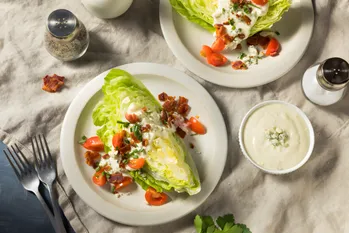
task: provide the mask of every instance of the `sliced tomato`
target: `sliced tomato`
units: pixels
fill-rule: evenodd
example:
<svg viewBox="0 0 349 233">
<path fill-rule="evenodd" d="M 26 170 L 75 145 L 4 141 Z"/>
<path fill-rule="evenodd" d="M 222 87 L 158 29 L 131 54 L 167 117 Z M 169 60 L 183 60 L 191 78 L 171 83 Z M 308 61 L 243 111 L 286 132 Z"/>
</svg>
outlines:
<svg viewBox="0 0 349 233">
<path fill-rule="evenodd" d="M 123 179 L 123 181 L 119 183 L 115 184 L 115 190 L 118 190 L 127 186 L 131 184 L 132 182 L 133 184 L 133 181 L 131 177 L 125 176 Z"/>
<path fill-rule="evenodd" d="M 252 2 L 258 5 L 262 5 L 262 6 L 268 3 L 268 0 L 252 0 Z"/>
<path fill-rule="evenodd" d="M 125 117 L 129 122 L 133 124 L 138 122 L 139 120 L 138 116 L 135 114 L 129 114 L 127 113 L 126 112 Z"/>
<path fill-rule="evenodd" d="M 206 133 L 206 129 L 202 123 L 198 121 L 198 119 L 194 117 L 191 117 L 189 120 L 189 126 L 192 131 L 198 134 L 204 134 Z"/>
<path fill-rule="evenodd" d="M 215 42 L 211 45 L 213 46 L 211 47 L 214 52 L 220 52 L 224 50 L 225 46 L 224 40 L 220 38 L 217 38 Z"/>
<path fill-rule="evenodd" d="M 126 134 L 126 132 L 127 131 L 123 130 L 119 132 L 114 135 L 112 139 L 112 144 L 115 148 L 119 148 L 119 149 L 121 148 L 123 144 L 123 140 Z"/>
<path fill-rule="evenodd" d="M 165 193 L 161 193 L 157 192 L 154 188 L 150 187 L 149 187 L 146 192 L 145 194 L 145 198 L 149 205 L 158 206 L 165 204 L 168 198 L 168 197 Z"/>
<path fill-rule="evenodd" d="M 83 147 L 89 150 L 94 151 L 103 151 L 104 149 L 104 145 L 103 143 L 98 136 L 94 136 L 89 138 L 83 143 Z"/>
<path fill-rule="evenodd" d="M 212 49 L 208 46 L 207 45 L 203 45 L 202 48 L 201 52 L 200 50 L 200 55 L 204 57 L 206 57 L 213 53 Z"/>
<path fill-rule="evenodd" d="M 207 60 L 208 64 L 215 66 L 221 66 L 225 65 L 228 60 L 226 57 L 221 54 L 217 53 L 213 53 L 207 57 Z"/>
<path fill-rule="evenodd" d="M 140 169 L 144 166 L 145 162 L 145 159 L 143 158 L 137 158 L 139 159 L 135 159 L 129 160 L 128 165 L 130 167 L 133 169 Z"/>
<path fill-rule="evenodd" d="M 93 175 L 92 179 L 95 184 L 99 186 L 103 186 L 106 182 L 107 181 L 106 177 L 103 172 L 104 172 L 104 169 L 101 169 Z"/>
<path fill-rule="evenodd" d="M 266 50 L 265 55 L 268 56 L 274 56 L 278 55 L 279 47 L 280 47 L 279 43 L 275 38 L 271 38 Z"/>
</svg>

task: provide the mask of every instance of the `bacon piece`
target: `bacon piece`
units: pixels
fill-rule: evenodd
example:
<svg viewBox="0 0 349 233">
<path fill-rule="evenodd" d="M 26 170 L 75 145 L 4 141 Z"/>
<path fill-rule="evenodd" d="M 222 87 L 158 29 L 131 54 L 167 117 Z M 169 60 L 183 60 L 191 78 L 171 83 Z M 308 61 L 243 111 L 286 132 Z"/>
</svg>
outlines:
<svg viewBox="0 0 349 233">
<path fill-rule="evenodd" d="M 179 127 L 177 127 L 176 130 L 176 134 L 180 136 L 182 138 L 184 138 L 186 136 L 186 132 L 184 131 Z"/>
<path fill-rule="evenodd" d="M 252 36 L 247 39 L 246 41 L 248 45 L 255 45 L 253 46 L 259 45 L 265 49 L 267 46 L 270 40 L 270 38 L 268 37 L 264 37 L 258 34 L 256 34 Z"/>
<path fill-rule="evenodd" d="M 216 31 L 216 38 L 220 38 L 227 34 L 226 32 L 226 28 L 221 24 L 217 24 L 215 25 Z"/>
<path fill-rule="evenodd" d="M 164 92 L 162 92 L 162 93 L 158 95 L 158 99 L 161 101 L 166 101 L 168 99 L 168 95 Z"/>
<path fill-rule="evenodd" d="M 106 154 L 101 157 L 104 159 L 109 159 L 111 157 L 107 154 Z"/>
<path fill-rule="evenodd" d="M 236 70 L 246 70 L 247 68 L 246 64 L 241 61 L 237 60 L 239 61 L 234 61 L 230 64 L 232 64 L 232 68 Z"/>
<path fill-rule="evenodd" d="M 164 123 L 166 123 L 167 119 L 168 119 L 168 115 L 167 115 L 166 111 L 162 110 L 160 116 L 161 121 Z"/>
<path fill-rule="evenodd" d="M 55 74 L 52 76 L 46 75 L 43 79 L 43 83 L 42 90 L 53 93 L 57 91 L 60 87 L 64 85 L 64 78 L 63 76 L 59 76 Z"/>
<path fill-rule="evenodd" d="M 241 44 L 238 44 L 235 49 L 236 50 L 241 50 L 242 48 Z"/>
<path fill-rule="evenodd" d="M 147 145 L 148 147 L 149 143 L 148 139 L 143 139 L 142 144 L 142 145 L 146 147 Z"/>
<path fill-rule="evenodd" d="M 258 42 L 259 45 L 264 49 L 266 49 L 270 41 L 270 39 L 271 38 L 267 37 L 260 36 Z"/>
<path fill-rule="evenodd" d="M 117 172 L 115 173 L 110 175 L 110 178 L 107 180 L 112 184 L 118 184 L 122 182 L 124 178 L 122 173 L 121 172 Z"/>
<path fill-rule="evenodd" d="M 125 117 L 129 122 L 133 124 L 139 122 L 140 120 L 136 114 L 130 114 L 126 113 L 125 116 Z"/>
<path fill-rule="evenodd" d="M 243 14 L 242 18 L 244 22 L 248 25 L 250 25 L 251 21 L 251 20 L 248 16 L 244 15 Z"/>
<path fill-rule="evenodd" d="M 192 150 L 194 147 L 195 147 L 193 143 L 190 143 L 189 145 Z"/>
<path fill-rule="evenodd" d="M 95 168 L 96 167 L 96 163 L 100 161 L 101 157 L 99 153 L 94 151 L 86 151 L 84 155 L 86 164 Z"/>
<path fill-rule="evenodd" d="M 179 96 L 178 103 L 179 105 L 183 104 L 187 104 L 188 103 L 188 99 L 182 96 Z"/>
<path fill-rule="evenodd" d="M 128 144 L 125 145 L 119 149 L 120 154 L 125 154 L 131 150 L 131 146 Z"/>
<path fill-rule="evenodd" d="M 168 100 L 163 104 L 163 108 L 168 112 L 173 112 L 175 110 L 177 103 L 177 101 L 173 100 Z"/>
<path fill-rule="evenodd" d="M 135 136 L 134 132 L 131 132 L 130 135 L 132 139 L 135 143 L 139 143 L 140 142 L 136 136 Z"/>
<path fill-rule="evenodd" d="M 141 110 L 144 112 L 147 112 L 147 107 L 143 107 Z"/>
<path fill-rule="evenodd" d="M 239 34 L 238 35 L 237 34 L 238 38 L 243 39 L 245 38 L 245 34 L 241 34 L 243 33 Z"/>
<path fill-rule="evenodd" d="M 146 125 L 141 127 L 141 131 L 144 132 L 149 132 L 151 128 L 152 127 L 148 124 L 146 124 Z"/>
<path fill-rule="evenodd" d="M 110 171 L 111 169 L 112 168 L 108 165 L 104 167 L 103 170 L 106 171 Z"/>
<path fill-rule="evenodd" d="M 189 113 L 190 108 L 188 104 L 182 104 L 178 106 L 177 111 L 180 115 L 185 116 Z"/>
</svg>

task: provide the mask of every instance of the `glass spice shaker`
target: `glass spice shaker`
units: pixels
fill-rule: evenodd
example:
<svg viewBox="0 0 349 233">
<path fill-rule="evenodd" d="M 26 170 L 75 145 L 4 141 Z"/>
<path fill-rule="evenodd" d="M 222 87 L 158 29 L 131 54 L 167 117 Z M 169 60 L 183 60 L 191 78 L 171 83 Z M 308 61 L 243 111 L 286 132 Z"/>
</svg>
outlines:
<svg viewBox="0 0 349 233">
<path fill-rule="evenodd" d="M 80 58 L 86 51 L 89 45 L 89 35 L 83 23 L 71 12 L 67 10 L 63 9 L 59 9 L 52 12 L 48 17 L 46 30 L 44 38 L 44 43 L 47 50 L 51 55 L 58 59 L 62 61 L 71 61 Z"/>
<path fill-rule="evenodd" d="M 302 84 L 303 91 L 306 97 L 312 102 L 318 105 L 326 106 L 331 105 L 341 100 L 344 96 L 346 94 L 347 86 L 349 82 L 349 64 L 344 60 L 340 58 L 334 57 L 335 58 L 330 58 L 309 68 L 303 75 Z"/>
</svg>

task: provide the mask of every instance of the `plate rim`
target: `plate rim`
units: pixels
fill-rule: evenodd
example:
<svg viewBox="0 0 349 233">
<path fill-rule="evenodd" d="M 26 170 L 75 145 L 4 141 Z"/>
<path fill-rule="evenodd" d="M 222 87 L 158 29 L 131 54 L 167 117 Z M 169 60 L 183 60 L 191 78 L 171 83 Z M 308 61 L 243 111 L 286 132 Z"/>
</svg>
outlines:
<svg viewBox="0 0 349 233">
<path fill-rule="evenodd" d="M 307 42 L 299 56 L 288 69 L 286 69 L 268 80 L 262 81 L 257 80 L 254 84 L 246 83 L 234 83 L 230 82 L 228 83 L 224 82 L 227 78 L 231 78 L 232 74 L 228 74 L 215 70 L 208 66 L 203 65 L 198 59 L 193 56 L 182 42 L 176 30 L 173 18 L 173 10 L 170 2 L 166 0 L 167 1 L 160 1 L 159 12 L 160 26 L 166 42 L 172 52 L 179 61 L 191 72 L 201 78 L 209 82 L 222 86 L 234 88 L 241 88 L 243 89 L 256 87 L 265 85 L 274 81 L 282 77 L 292 70 L 299 62 L 302 58 L 307 50 L 314 32 L 315 18 L 314 6 L 311 0 L 307 0 L 312 5 L 311 23 L 306 24 L 306 27 L 308 27 L 306 39 Z M 207 71 L 211 71 L 210 77 L 217 77 L 217 75 L 224 77 L 224 80 L 211 78 L 206 77 Z M 238 72 L 244 72 L 242 71 L 235 71 Z"/>
<path fill-rule="evenodd" d="M 209 101 L 211 106 L 216 110 L 215 120 L 220 121 L 219 125 L 222 137 L 220 143 L 219 149 L 224 156 L 219 164 L 220 174 L 214 178 L 214 184 L 202 198 L 197 203 L 193 205 L 187 210 L 177 216 L 160 219 L 154 219 L 141 222 L 139 218 L 132 222 L 132 218 L 119 217 L 123 215 L 112 215 L 103 208 L 99 208 L 98 204 L 90 201 L 94 199 L 95 192 L 89 188 L 83 186 L 89 186 L 86 184 L 81 186 L 80 182 L 85 182 L 84 178 L 79 169 L 74 169 L 78 164 L 74 156 L 69 156 L 72 152 L 75 156 L 74 145 L 74 137 L 78 121 L 81 114 L 86 105 L 95 94 L 100 90 L 102 86 L 97 84 L 104 83 L 104 78 L 111 69 L 101 73 L 92 79 L 80 90 L 71 103 L 66 113 L 62 124 L 60 138 L 60 155 L 63 169 L 71 186 L 78 196 L 89 206 L 97 212 L 107 218 L 122 224 L 137 226 L 145 226 L 162 224 L 173 221 L 189 214 L 201 205 L 212 193 L 219 183 L 225 167 L 228 151 L 228 137 L 226 125 L 221 111 L 216 102 L 207 90 L 194 79 L 188 75 L 181 71 L 166 65 L 151 63 L 130 63 L 113 68 L 123 69 L 129 72 L 133 75 L 142 74 L 147 74 L 163 76 L 183 85 L 183 80 L 197 87 L 194 88 L 201 93 L 205 93 L 205 99 Z M 133 211 L 123 209 L 124 212 L 132 215 Z M 178 76 L 182 77 L 180 81 L 178 81 Z M 102 201 L 109 203 L 105 200 Z"/>
</svg>

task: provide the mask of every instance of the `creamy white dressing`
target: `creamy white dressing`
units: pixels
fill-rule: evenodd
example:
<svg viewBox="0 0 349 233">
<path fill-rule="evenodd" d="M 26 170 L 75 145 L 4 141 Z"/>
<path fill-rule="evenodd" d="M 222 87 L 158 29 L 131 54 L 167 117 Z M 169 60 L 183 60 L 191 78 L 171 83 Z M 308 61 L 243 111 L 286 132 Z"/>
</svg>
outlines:
<svg viewBox="0 0 349 233">
<path fill-rule="evenodd" d="M 218 7 L 216 11 L 212 15 L 214 19 L 214 25 L 221 24 L 225 27 L 226 31 L 229 36 L 234 37 L 233 41 L 226 45 L 226 48 L 235 49 L 241 42 L 249 37 L 251 29 L 254 25 L 258 19 L 258 18 L 267 14 L 269 7 L 269 3 L 263 6 L 254 4 L 253 2 L 249 3 L 248 7 L 251 9 L 251 13 L 246 13 L 243 9 L 234 7 L 234 3 L 231 2 L 231 0 L 218 0 Z M 251 20 L 249 25 L 241 18 L 245 15 Z M 243 34 L 245 38 L 239 38 L 238 35 Z M 230 21 L 229 25 L 223 25 Z"/>
<path fill-rule="evenodd" d="M 306 155 L 309 149 L 310 143 L 310 137 L 308 128 L 303 118 L 292 108 L 283 104 L 269 104 L 258 109 L 248 118 L 243 133 L 243 142 L 247 153 L 254 162 L 267 169 L 280 170 L 291 168 L 298 164 Z M 274 146 L 266 136 L 266 131 L 274 128 L 275 127 L 284 130 L 288 136 L 286 146 Z"/>
</svg>

